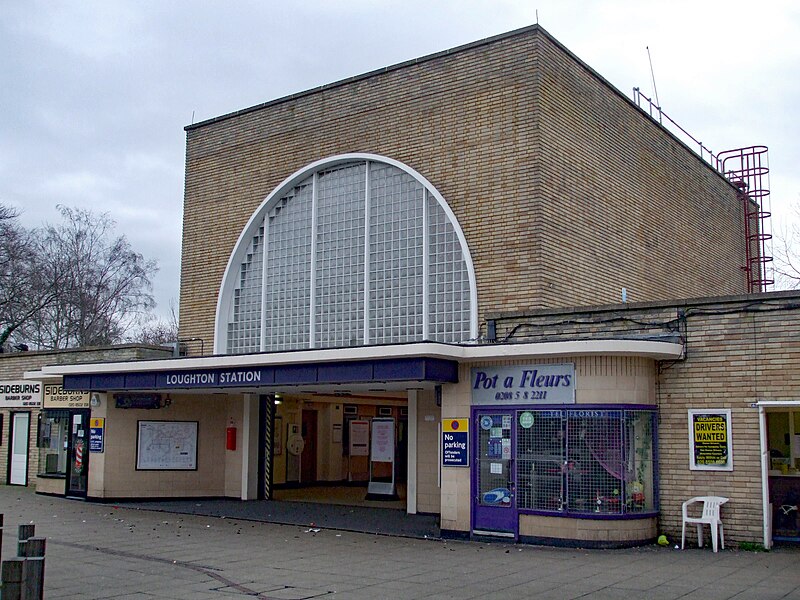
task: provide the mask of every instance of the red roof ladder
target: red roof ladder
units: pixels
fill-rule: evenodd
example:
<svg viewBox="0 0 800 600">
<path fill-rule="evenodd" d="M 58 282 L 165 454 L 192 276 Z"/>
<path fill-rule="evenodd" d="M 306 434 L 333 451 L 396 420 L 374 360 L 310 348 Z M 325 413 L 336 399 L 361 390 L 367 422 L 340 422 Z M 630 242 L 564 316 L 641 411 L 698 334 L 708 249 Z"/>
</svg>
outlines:
<svg viewBox="0 0 800 600">
<path fill-rule="evenodd" d="M 718 170 L 736 186 L 743 204 L 745 238 L 746 242 L 746 263 L 743 268 L 747 275 L 748 293 L 762 292 L 775 283 L 771 267 L 773 259 L 770 253 L 772 235 L 770 230 L 769 173 L 767 146 L 752 146 L 720 152 L 716 157 Z"/>
</svg>

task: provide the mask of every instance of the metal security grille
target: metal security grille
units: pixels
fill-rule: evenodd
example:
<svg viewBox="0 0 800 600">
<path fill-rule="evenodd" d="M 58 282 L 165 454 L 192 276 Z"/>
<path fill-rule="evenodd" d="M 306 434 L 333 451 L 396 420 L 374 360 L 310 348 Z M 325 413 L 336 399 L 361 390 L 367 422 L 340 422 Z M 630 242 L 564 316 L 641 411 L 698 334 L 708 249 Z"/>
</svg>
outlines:
<svg viewBox="0 0 800 600">
<path fill-rule="evenodd" d="M 621 411 L 578 411 L 569 415 L 567 422 L 567 444 L 568 448 L 566 465 L 567 485 L 567 501 L 570 508 L 577 512 L 622 513 L 626 463 L 623 455 Z"/>
<path fill-rule="evenodd" d="M 650 512 L 658 509 L 654 452 L 656 412 L 652 410 L 534 410 L 516 410 L 516 502 L 519 509 L 578 514 L 620 514 Z"/>
<path fill-rule="evenodd" d="M 477 487 L 479 504 L 483 506 L 505 506 L 510 507 L 512 502 L 512 493 L 510 489 L 512 456 L 511 438 L 512 420 L 512 414 L 493 414 L 479 417 Z"/>
<path fill-rule="evenodd" d="M 564 427 L 564 416 L 561 410 L 551 411 L 517 411 L 517 507 L 526 509 L 562 511 L 564 502 L 564 491 L 563 470 L 565 450 Z"/>
</svg>

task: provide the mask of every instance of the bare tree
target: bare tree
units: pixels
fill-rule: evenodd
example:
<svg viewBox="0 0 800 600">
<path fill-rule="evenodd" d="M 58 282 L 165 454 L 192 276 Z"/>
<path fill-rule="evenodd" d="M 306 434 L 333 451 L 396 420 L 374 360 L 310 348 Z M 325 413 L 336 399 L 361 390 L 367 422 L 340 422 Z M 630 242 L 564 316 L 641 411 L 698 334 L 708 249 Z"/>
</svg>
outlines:
<svg viewBox="0 0 800 600">
<path fill-rule="evenodd" d="M 166 320 L 153 318 L 141 325 L 130 337 L 130 342 L 161 346 L 177 343 L 178 337 L 178 317 L 176 307 L 174 301 L 170 301 L 170 315 Z"/>
<path fill-rule="evenodd" d="M 23 327 L 25 338 L 40 348 L 63 348 L 104 345 L 121 342 L 128 331 L 146 320 L 155 304 L 152 295 L 151 277 L 157 272 L 157 265 L 132 249 L 125 236 L 113 237 L 114 222 L 107 213 L 97 215 L 87 210 L 58 206 L 64 221 L 58 225 L 47 225 L 40 233 L 42 254 L 47 258 L 48 280 L 53 282 L 55 299 L 42 308 Z"/>
<path fill-rule="evenodd" d="M 776 288 L 783 289 L 800 289 L 800 204 L 795 204 L 792 211 L 793 215 L 788 224 L 784 223 L 774 236 L 774 265 L 776 277 Z"/>
<path fill-rule="evenodd" d="M 21 226 L 17 220 L 19 213 L 14 209 L 0 204 L 0 352 L 9 341 L 24 341 L 24 337 L 18 336 L 19 330 L 55 301 L 59 274 L 46 266 L 47 256 L 42 253 L 39 238 Z"/>
</svg>

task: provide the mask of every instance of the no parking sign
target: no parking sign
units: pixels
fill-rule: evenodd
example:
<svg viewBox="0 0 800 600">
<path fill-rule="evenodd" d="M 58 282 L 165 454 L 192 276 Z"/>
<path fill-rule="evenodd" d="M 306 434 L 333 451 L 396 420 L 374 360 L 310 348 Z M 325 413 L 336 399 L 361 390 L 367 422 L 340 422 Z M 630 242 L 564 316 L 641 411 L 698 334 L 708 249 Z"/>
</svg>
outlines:
<svg viewBox="0 0 800 600">
<path fill-rule="evenodd" d="M 442 466 L 449 467 L 469 467 L 469 419 L 444 419 L 442 423 Z"/>
</svg>

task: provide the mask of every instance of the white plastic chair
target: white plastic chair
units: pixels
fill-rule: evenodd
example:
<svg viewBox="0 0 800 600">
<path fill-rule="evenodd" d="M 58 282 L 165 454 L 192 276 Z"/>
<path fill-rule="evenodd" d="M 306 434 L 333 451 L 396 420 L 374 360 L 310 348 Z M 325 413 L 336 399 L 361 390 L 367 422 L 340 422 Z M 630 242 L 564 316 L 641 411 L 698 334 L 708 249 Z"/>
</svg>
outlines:
<svg viewBox="0 0 800 600">
<path fill-rule="evenodd" d="M 718 536 L 724 550 L 724 532 L 723 525 L 720 518 L 720 506 L 730 500 L 728 498 L 716 496 L 693 497 L 682 504 L 682 537 L 681 548 L 683 549 L 685 545 L 686 523 L 694 523 L 697 527 L 698 546 L 703 548 L 703 534 L 702 529 L 704 524 L 710 525 L 713 552 L 718 552 Z M 688 514 L 690 505 L 696 503 L 703 503 L 702 514 L 700 517 L 690 517 Z"/>
</svg>

